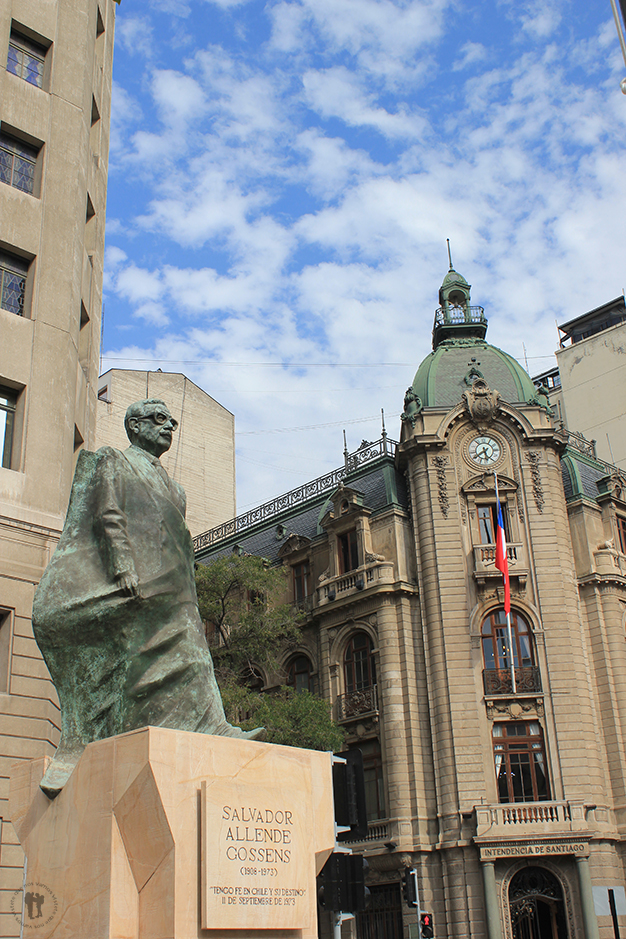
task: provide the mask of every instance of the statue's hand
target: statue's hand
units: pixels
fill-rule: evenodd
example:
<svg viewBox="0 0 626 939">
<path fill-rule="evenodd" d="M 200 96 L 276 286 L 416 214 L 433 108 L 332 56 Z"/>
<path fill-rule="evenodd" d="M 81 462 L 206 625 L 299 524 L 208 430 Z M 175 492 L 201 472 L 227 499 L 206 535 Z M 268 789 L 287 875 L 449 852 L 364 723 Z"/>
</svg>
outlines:
<svg viewBox="0 0 626 939">
<path fill-rule="evenodd" d="M 139 580 L 135 572 L 124 572 L 116 576 L 116 579 L 123 593 L 129 596 L 139 597 Z"/>
</svg>

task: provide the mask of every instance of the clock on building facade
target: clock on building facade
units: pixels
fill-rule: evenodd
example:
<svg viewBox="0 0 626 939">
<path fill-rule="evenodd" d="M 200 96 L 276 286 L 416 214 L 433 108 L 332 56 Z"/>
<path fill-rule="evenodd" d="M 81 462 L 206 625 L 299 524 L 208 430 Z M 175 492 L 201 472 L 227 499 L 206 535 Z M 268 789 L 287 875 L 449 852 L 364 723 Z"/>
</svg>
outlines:
<svg viewBox="0 0 626 939">
<path fill-rule="evenodd" d="M 480 466 L 491 466 L 498 462 L 502 454 L 502 447 L 498 440 L 491 436 L 487 435 L 481 435 L 472 439 L 469 444 L 468 450 L 468 454 L 472 462 Z"/>
</svg>

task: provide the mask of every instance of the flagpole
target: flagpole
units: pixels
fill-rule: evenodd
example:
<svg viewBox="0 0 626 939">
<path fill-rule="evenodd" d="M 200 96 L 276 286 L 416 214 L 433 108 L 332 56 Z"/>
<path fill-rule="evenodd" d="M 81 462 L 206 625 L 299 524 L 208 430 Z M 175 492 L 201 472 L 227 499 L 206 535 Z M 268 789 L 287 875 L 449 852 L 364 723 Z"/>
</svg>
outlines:
<svg viewBox="0 0 626 939">
<path fill-rule="evenodd" d="M 507 634 L 509 645 L 510 666 L 512 686 L 512 693 L 516 695 L 516 683 L 514 657 L 514 652 L 510 614 L 510 610 L 505 609 L 507 621 Z M 494 470 L 494 475 L 498 516 L 501 511 L 498 488 L 497 474 Z M 505 545 L 505 552 L 508 550 Z"/>
<path fill-rule="evenodd" d="M 510 612 L 505 615 L 507 615 L 507 627 L 509 646 L 511 657 L 511 669 L 512 689 L 512 693 L 516 695 L 516 682 L 514 660 L 514 653 L 512 639 L 512 632 L 511 627 Z"/>
</svg>

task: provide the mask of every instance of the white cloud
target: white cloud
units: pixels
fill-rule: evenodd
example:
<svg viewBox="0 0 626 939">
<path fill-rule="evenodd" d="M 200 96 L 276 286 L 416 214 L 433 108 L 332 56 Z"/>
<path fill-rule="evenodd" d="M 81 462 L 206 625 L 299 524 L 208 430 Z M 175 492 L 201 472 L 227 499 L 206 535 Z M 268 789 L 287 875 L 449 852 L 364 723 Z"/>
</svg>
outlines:
<svg viewBox="0 0 626 939">
<path fill-rule="evenodd" d="M 455 19 L 446 19 L 447 1 L 379 0 L 281 0 L 265 8 L 273 26 L 270 41 L 253 41 L 260 11 L 219 3 L 219 43 L 167 58 L 160 47 L 159 70 L 147 68 L 141 78 L 151 99 L 129 91 L 120 100 L 114 177 L 124 170 L 134 186 L 132 215 L 114 203 L 119 232 L 107 255 L 107 312 L 118 303 L 125 312 L 115 330 L 138 318 L 150 341 L 118 351 L 130 365 L 142 356 L 160 367 L 183 370 L 236 414 L 238 429 L 251 433 L 293 426 L 293 435 L 272 435 L 273 454 L 241 466 L 240 502 L 259 501 L 299 481 L 270 466 L 310 464 L 309 478 L 341 462 L 341 428 L 301 432 L 300 426 L 372 418 L 371 424 L 356 425 L 348 446 L 378 435 L 378 408 L 395 415 L 418 363 L 427 354 L 438 287 L 447 267 L 445 237 L 451 238 L 455 266 L 471 281 L 473 302 L 483 304 L 490 321 L 488 339 L 521 357 L 524 342 L 534 371 L 549 367 L 556 342 L 555 325 L 619 294 L 622 288 L 623 205 L 626 195 L 622 153 L 626 109 L 616 81 L 623 71 L 610 22 L 574 42 L 559 24 L 562 8 L 502 2 L 455 9 Z M 494 16 L 488 46 L 480 16 Z M 323 362 L 356 366 L 324 371 L 312 367 Z M 300 369 L 266 367 L 280 361 L 303 364 Z M 397 418 L 388 419 L 389 433 L 398 434 Z M 225 39 L 229 20 L 236 39 Z M 404 363 L 387 371 L 380 362 Z"/>
<path fill-rule="evenodd" d="M 308 70 L 302 78 L 307 103 L 323 117 L 338 117 L 351 126 L 371 126 L 387 137 L 407 139 L 418 137 L 426 132 L 427 124 L 423 117 L 409 113 L 405 105 L 399 103 L 396 113 L 391 113 L 384 108 L 376 105 L 374 95 L 365 95 L 358 77 L 342 66 L 324 70 Z"/>
<path fill-rule="evenodd" d="M 453 66 L 453 71 L 460 71 L 478 62 L 483 62 L 487 57 L 487 51 L 485 47 L 482 43 L 474 42 L 467 42 L 460 49 L 460 58 L 455 59 Z"/>
</svg>

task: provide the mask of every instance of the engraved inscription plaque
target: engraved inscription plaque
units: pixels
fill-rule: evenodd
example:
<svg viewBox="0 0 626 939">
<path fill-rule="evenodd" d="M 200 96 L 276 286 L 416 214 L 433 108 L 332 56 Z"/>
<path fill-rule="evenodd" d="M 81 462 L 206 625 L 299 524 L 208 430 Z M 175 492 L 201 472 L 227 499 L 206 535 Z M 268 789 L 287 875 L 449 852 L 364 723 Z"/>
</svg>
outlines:
<svg viewBox="0 0 626 939">
<path fill-rule="evenodd" d="M 218 779 L 202 781 L 202 927 L 206 929 L 308 929 L 314 925 L 311 920 L 315 906 L 315 849 L 312 834 L 314 823 L 313 808 L 305 790 L 299 789 L 287 778 L 282 786 L 243 785 L 234 780 Z"/>
</svg>

